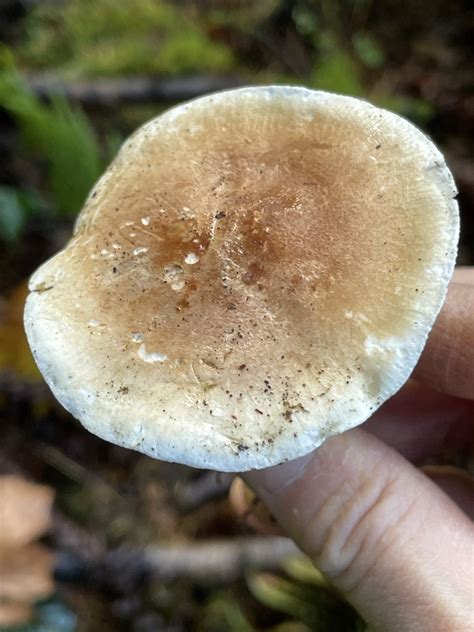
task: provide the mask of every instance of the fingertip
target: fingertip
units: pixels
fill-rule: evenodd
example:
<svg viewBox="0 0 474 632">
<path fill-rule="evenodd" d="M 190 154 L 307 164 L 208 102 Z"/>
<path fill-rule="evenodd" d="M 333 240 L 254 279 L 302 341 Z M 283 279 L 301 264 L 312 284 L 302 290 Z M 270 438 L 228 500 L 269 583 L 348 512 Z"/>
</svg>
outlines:
<svg viewBox="0 0 474 632">
<path fill-rule="evenodd" d="M 283 492 L 295 481 L 304 477 L 306 467 L 313 460 L 314 452 L 310 452 L 302 457 L 273 467 L 250 471 L 243 474 L 243 477 L 253 490 L 260 496 L 266 498 Z"/>
<path fill-rule="evenodd" d="M 454 283 L 457 283 L 470 285 L 474 285 L 474 266 L 459 266 L 455 268 L 452 279 Z"/>
<path fill-rule="evenodd" d="M 453 282 L 449 288 L 446 300 L 429 336 L 426 346 L 413 374 L 414 379 L 436 390 L 462 398 L 474 399 L 474 284 Z"/>
</svg>

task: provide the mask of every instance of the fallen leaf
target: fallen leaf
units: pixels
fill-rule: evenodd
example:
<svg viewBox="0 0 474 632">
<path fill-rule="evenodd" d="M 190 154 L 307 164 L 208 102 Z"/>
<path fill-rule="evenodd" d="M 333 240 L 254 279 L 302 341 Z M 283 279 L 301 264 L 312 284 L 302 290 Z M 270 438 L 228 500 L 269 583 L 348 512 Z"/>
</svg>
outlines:
<svg viewBox="0 0 474 632">
<path fill-rule="evenodd" d="M 28 292 L 27 284 L 23 283 L 11 293 L 6 302 L 1 304 L 0 317 L 0 371 L 9 371 L 20 377 L 35 381 L 42 380 L 30 350 L 23 327 L 23 314 L 25 302 Z"/>
<path fill-rule="evenodd" d="M 0 549 L 15 548 L 28 544 L 44 535 L 51 528 L 51 514 L 54 492 L 50 487 L 33 483 L 14 475 L 0 476 Z"/>
<path fill-rule="evenodd" d="M 2 629 L 20 625 L 28 623 L 32 617 L 33 613 L 33 609 L 31 605 L 27 603 L 7 601 L 0 601 L 0 625 Z"/>
<path fill-rule="evenodd" d="M 245 483 L 242 478 L 236 476 L 233 481 L 229 493 L 229 500 L 232 508 L 241 521 L 247 526 L 253 529 L 258 533 L 269 535 L 285 535 L 263 502 L 258 499 L 255 494 Z"/>
<path fill-rule="evenodd" d="M 41 544 L 31 544 L 19 549 L 0 549 L 0 599 L 17 600 L 24 602 L 31 602 L 48 597 L 54 590 L 53 574 L 54 554 Z"/>
</svg>

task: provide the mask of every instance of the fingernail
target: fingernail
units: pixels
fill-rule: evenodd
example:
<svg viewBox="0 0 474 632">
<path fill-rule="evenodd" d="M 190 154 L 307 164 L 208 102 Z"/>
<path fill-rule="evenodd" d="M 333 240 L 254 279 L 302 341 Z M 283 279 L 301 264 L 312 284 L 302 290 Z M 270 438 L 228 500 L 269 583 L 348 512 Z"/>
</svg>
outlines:
<svg viewBox="0 0 474 632">
<path fill-rule="evenodd" d="M 256 493 L 264 499 L 267 497 L 277 495 L 297 480 L 303 476 L 306 468 L 313 458 L 314 451 L 302 457 L 273 467 L 260 470 L 254 470 L 247 472 L 242 475 L 244 479 Z"/>
</svg>

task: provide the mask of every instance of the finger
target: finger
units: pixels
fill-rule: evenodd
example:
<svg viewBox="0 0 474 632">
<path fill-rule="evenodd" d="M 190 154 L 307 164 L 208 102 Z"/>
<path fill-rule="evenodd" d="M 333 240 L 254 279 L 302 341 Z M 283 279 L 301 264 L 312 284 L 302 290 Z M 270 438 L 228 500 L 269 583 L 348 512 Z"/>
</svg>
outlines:
<svg viewBox="0 0 474 632">
<path fill-rule="evenodd" d="M 474 267 L 464 266 L 460 266 L 455 268 L 453 276 L 453 281 L 456 283 L 474 285 Z"/>
<path fill-rule="evenodd" d="M 421 469 L 433 481 L 474 521 L 474 479 L 465 471 L 455 467 L 447 466 L 427 466 Z"/>
<path fill-rule="evenodd" d="M 474 401 L 459 399 L 430 389 L 413 381 L 409 381 L 398 393 L 384 404 L 363 426 L 364 430 L 368 431 L 399 452 L 412 463 L 421 464 L 428 458 L 453 453 L 471 453 L 474 449 Z"/>
<path fill-rule="evenodd" d="M 474 285 L 454 282 L 450 286 L 445 303 L 436 321 L 422 355 L 413 375 L 415 379 L 435 389 L 458 397 L 474 399 Z"/>
<path fill-rule="evenodd" d="M 473 550 L 472 546 L 473 530 L 472 523 L 451 500 L 426 477 L 394 451 L 367 433 L 356 429 L 326 441 L 319 449 L 303 458 L 274 468 L 246 473 L 245 477 L 286 531 L 358 610 L 372 626 L 385 632 L 431 630 L 468 630 L 474 623 L 472 612 Z"/>
</svg>

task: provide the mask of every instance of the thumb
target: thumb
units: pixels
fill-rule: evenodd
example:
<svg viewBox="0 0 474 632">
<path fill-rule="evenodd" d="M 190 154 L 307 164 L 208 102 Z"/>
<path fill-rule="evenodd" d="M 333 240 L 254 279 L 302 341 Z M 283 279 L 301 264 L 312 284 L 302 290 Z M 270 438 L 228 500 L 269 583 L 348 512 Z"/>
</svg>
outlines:
<svg viewBox="0 0 474 632">
<path fill-rule="evenodd" d="M 295 461 L 264 470 L 248 472 L 244 477 L 262 499 L 288 533 L 371 625 L 386 632 L 436 631 L 473 629 L 474 543 L 472 523 L 452 501 L 423 474 L 375 437 L 357 429 L 330 439 L 313 453 Z"/>
</svg>

